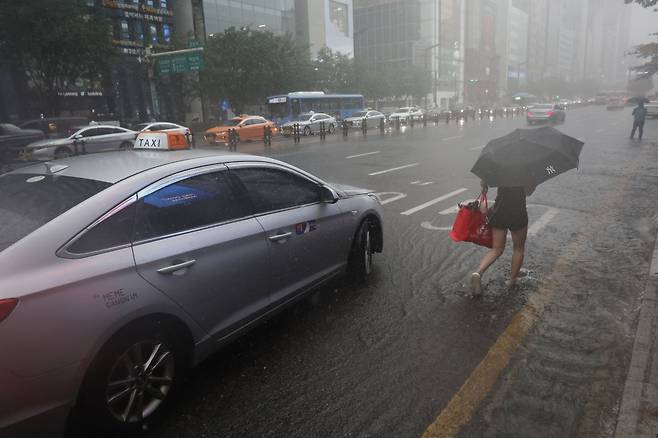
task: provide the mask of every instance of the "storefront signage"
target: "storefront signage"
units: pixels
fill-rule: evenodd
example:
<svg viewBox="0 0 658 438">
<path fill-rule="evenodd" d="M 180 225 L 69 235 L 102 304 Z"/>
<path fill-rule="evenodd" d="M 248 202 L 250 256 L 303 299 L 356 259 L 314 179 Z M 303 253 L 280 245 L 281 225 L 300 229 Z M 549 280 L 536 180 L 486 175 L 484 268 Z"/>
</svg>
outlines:
<svg viewBox="0 0 658 438">
<path fill-rule="evenodd" d="M 135 3 L 127 3 L 114 0 L 102 0 L 102 6 L 113 9 L 117 9 L 125 11 L 131 11 L 140 12 L 148 14 L 159 15 L 173 17 L 173 12 L 166 8 L 159 8 L 150 6 L 134 4 Z"/>
</svg>

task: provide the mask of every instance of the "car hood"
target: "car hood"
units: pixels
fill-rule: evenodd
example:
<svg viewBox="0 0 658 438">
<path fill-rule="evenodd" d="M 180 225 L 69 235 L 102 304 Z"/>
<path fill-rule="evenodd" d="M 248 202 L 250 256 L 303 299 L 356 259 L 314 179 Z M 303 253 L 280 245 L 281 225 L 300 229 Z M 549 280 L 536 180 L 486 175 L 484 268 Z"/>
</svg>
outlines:
<svg viewBox="0 0 658 438">
<path fill-rule="evenodd" d="M 70 144 L 72 140 L 68 138 L 61 138 L 57 139 L 54 139 L 39 141 L 30 144 L 25 147 L 28 149 L 37 149 L 44 148 L 53 147 Z"/>
<path fill-rule="evenodd" d="M 342 196 L 347 197 L 361 195 L 370 193 L 374 192 L 372 190 L 361 188 L 343 184 L 329 183 L 331 187 L 338 191 Z"/>
</svg>

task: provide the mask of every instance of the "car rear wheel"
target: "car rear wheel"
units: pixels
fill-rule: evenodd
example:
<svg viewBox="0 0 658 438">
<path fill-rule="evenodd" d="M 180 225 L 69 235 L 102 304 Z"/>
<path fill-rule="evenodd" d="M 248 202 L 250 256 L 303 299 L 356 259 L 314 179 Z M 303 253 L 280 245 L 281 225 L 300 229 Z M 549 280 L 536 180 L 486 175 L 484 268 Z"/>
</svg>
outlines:
<svg viewBox="0 0 658 438">
<path fill-rule="evenodd" d="M 374 227 L 371 219 L 365 219 L 361 224 L 355 236 L 352 247 L 348 264 L 348 272 L 353 278 L 361 281 L 366 279 L 372 272 L 372 265 L 374 250 L 373 242 L 374 240 Z"/>
<path fill-rule="evenodd" d="M 188 356 L 185 344 L 172 327 L 160 321 L 138 323 L 120 330 L 101 350 L 89 368 L 82 387 L 79 403 L 80 421 L 91 428 L 102 430 L 107 428 L 129 432 L 141 431 L 148 422 L 156 420 L 178 390 L 188 364 Z"/>
<path fill-rule="evenodd" d="M 64 147 L 60 147 L 55 151 L 54 156 L 55 159 L 60 159 L 69 157 L 73 155 L 73 152 L 68 148 Z"/>
</svg>

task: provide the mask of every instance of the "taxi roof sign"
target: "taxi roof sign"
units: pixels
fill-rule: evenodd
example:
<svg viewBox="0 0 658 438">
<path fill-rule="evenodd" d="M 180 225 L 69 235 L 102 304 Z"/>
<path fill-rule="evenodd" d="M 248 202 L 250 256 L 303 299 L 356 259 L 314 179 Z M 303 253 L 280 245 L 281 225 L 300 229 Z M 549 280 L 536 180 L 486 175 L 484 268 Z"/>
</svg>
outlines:
<svg viewBox="0 0 658 438">
<path fill-rule="evenodd" d="M 188 149 L 189 145 L 188 140 L 185 135 L 175 132 L 150 131 L 139 133 L 134 144 L 134 149 L 146 150 L 175 150 Z"/>
</svg>

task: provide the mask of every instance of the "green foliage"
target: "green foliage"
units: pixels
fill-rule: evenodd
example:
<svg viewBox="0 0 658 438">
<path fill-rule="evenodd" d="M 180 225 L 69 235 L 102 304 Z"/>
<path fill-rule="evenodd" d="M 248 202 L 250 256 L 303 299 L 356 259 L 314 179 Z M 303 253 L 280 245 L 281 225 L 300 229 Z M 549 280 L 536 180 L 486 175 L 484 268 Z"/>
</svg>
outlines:
<svg viewBox="0 0 658 438">
<path fill-rule="evenodd" d="M 355 68 L 353 60 L 347 56 L 338 52 L 334 52 L 330 49 L 326 47 L 319 51 L 317 58 L 313 62 L 314 78 L 315 88 L 321 91 L 339 93 L 356 91 L 355 86 Z"/>
<path fill-rule="evenodd" d="M 246 104 L 262 103 L 265 96 L 310 88 L 313 71 L 307 48 L 300 45 L 290 36 L 276 36 L 270 32 L 231 28 L 222 33 L 218 33 L 208 39 L 204 48 L 205 68 L 201 73 L 202 92 L 216 102 L 224 98 L 228 99 L 236 113 L 240 113 Z"/>
<path fill-rule="evenodd" d="M 17 68 L 25 72 L 31 85 L 41 98 L 47 102 L 51 113 L 57 113 L 59 109 L 59 100 L 58 91 L 80 79 L 92 81 L 98 81 L 108 70 L 114 51 L 110 37 L 111 23 L 99 11 L 88 8 L 83 0 L 31 0 L 4 2 L 0 14 L 0 56 Z"/>
</svg>

